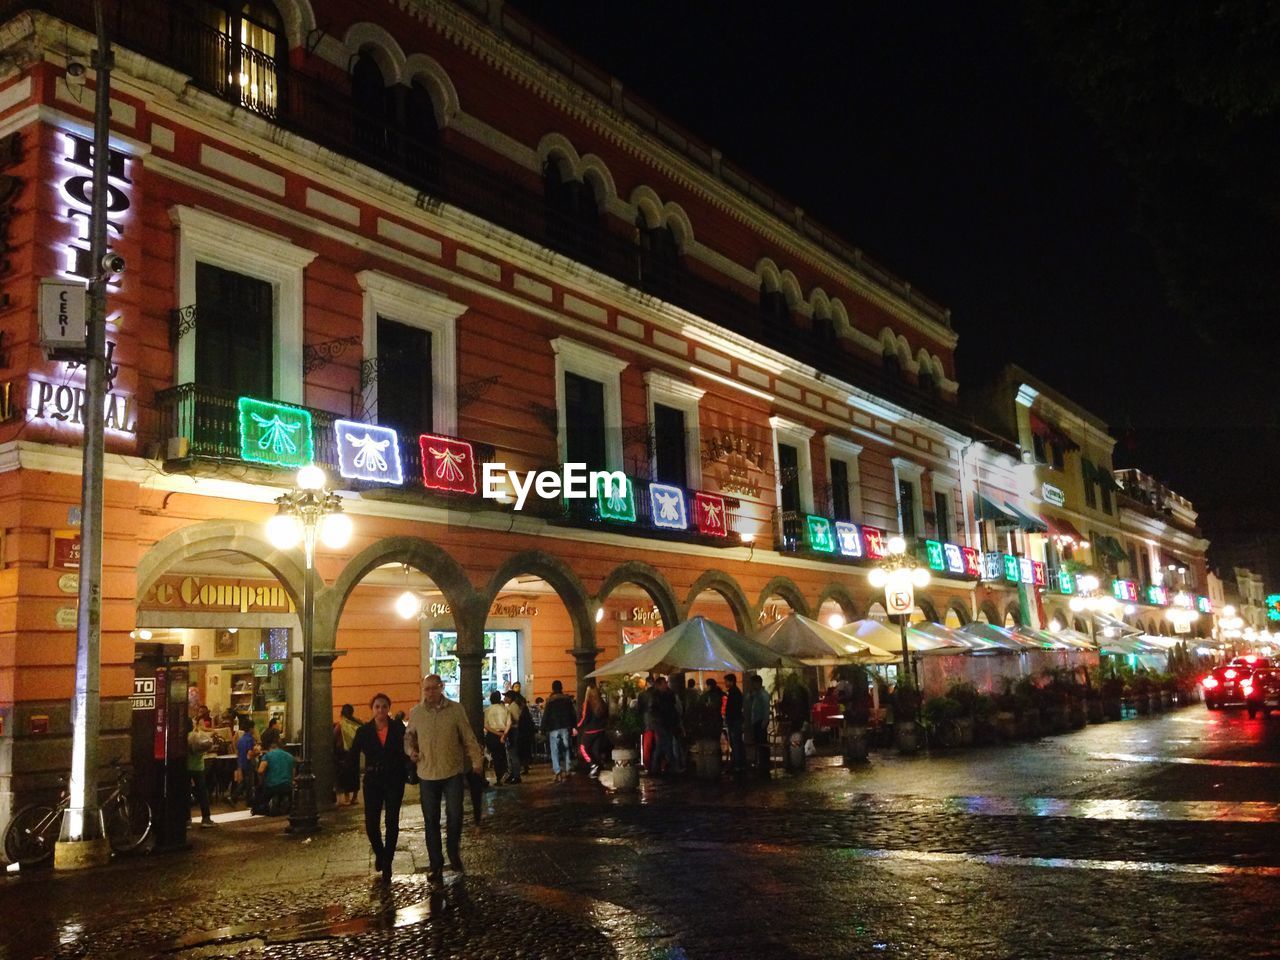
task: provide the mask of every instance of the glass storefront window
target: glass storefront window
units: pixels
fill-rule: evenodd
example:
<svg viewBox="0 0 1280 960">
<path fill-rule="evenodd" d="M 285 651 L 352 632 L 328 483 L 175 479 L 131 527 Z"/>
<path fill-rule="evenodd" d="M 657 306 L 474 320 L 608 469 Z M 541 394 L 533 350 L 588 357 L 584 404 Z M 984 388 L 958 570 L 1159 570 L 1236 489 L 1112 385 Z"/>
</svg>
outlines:
<svg viewBox="0 0 1280 960">
<path fill-rule="evenodd" d="M 484 641 L 487 654 L 482 667 L 482 695 L 487 697 L 491 690 L 504 690 L 521 677 L 519 660 L 520 630 L 495 630 L 484 632 Z M 445 696 L 458 701 L 460 690 L 459 663 L 456 656 L 457 633 L 452 630 L 434 630 L 429 632 L 429 671 L 440 675 L 444 683 Z"/>
</svg>

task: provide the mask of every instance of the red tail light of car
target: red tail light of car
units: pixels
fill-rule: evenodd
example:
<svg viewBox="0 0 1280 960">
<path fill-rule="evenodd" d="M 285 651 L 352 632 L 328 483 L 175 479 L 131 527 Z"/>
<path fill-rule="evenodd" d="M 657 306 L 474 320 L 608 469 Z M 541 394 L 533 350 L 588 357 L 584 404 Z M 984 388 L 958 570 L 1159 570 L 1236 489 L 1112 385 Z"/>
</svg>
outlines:
<svg viewBox="0 0 1280 960">
<path fill-rule="evenodd" d="M 1219 685 L 1219 681 L 1211 675 L 1205 677 L 1201 682 L 1202 687 L 1206 689 L 1214 689 Z"/>
<path fill-rule="evenodd" d="M 1234 679 L 1237 675 L 1237 671 L 1233 669 L 1229 669 L 1224 672 L 1224 677 L 1228 679 Z"/>
<path fill-rule="evenodd" d="M 1251 693 L 1253 689 L 1253 683 L 1251 679 L 1244 679 L 1240 685 L 1241 689 L 1246 695 Z"/>
</svg>

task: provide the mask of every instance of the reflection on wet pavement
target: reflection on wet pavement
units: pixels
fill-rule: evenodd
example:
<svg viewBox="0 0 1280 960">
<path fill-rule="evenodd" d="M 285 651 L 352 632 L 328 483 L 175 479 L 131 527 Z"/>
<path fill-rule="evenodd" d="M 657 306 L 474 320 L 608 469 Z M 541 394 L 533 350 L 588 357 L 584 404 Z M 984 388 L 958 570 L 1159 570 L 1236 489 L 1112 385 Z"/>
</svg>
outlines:
<svg viewBox="0 0 1280 960">
<path fill-rule="evenodd" d="M 1090 753 L 1090 757 L 1095 759 L 1137 763 L 1159 763 L 1247 768 L 1280 768 L 1280 762 L 1268 761 L 1252 761 L 1195 757 L 1163 756 L 1143 754 L 1113 753 Z"/>
<path fill-rule="evenodd" d="M 1147 861 L 1090 859 L 1057 857 L 1053 858 L 1012 856 L 993 854 L 981 855 L 902 850 L 849 849 L 841 852 L 855 859 L 886 860 L 938 863 L 978 863 L 990 866 L 1007 866 L 1140 872 L 1145 873 L 1178 873 L 1202 875 L 1280 877 L 1280 867 L 1268 866 L 1234 866 L 1222 864 L 1188 863 L 1171 863 Z"/>
<path fill-rule="evenodd" d="M 942 802 L 944 806 L 967 813 L 997 816 L 1076 817 L 1101 820 L 1160 820 L 1262 822 L 1280 821 L 1280 804 L 1252 802 L 1114 800 L 1098 799 L 1074 800 L 1047 798 L 980 797 L 953 797 Z"/>
</svg>

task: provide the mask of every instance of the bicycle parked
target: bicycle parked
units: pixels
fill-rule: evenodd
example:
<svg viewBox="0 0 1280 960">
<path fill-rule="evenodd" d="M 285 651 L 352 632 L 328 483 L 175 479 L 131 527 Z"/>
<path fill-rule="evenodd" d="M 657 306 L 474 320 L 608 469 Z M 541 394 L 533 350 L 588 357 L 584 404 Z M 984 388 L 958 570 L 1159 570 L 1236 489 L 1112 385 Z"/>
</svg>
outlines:
<svg viewBox="0 0 1280 960">
<path fill-rule="evenodd" d="M 36 866 L 51 859 L 60 835 L 63 815 L 70 805 L 70 794 L 64 779 L 61 796 L 55 806 L 32 804 L 21 807 L 13 816 L 4 834 L 3 847 L 7 859 L 24 867 Z M 113 851 L 123 853 L 138 849 L 150 835 L 152 824 L 151 806 L 145 799 L 132 795 L 132 773 L 115 760 L 112 765 L 118 771 L 115 787 L 100 788 L 101 799 L 100 807 L 107 838 Z"/>
</svg>

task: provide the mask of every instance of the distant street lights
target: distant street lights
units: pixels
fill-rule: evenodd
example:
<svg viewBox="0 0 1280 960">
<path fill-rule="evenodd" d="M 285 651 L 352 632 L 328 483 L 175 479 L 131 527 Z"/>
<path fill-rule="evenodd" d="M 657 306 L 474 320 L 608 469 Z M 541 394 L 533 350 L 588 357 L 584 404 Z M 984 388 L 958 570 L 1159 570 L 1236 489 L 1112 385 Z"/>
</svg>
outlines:
<svg viewBox="0 0 1280 960">
<path fill-rule="evenodd" d="M 915 559 L 907 554 L 906 540 L 900 536 L 894 536 L 887 542 L 887 554 L 877 567 L 871 570 L 868 579 L 873 588 L 886 590 L 886 609 L 891 610 L 898 606 L 891 601 L 891 594 L 906 595 L 912 599 L 907 605 L 907 610 L 899 615 L 900 634 L 901 638 L 904 678 L 909 681 L 911 674 L 910 655 L 906 631 L 911 606 L 914 599 L 914 589 L 926 587 L 930 581 L 930 575 L 927 569 L 918 565 Z"/>
<path fill-rule="evenodd" d="M 1180 591 L 1172 599 L 1171 605 L 1166 612 L 1166 618 L 1174 625 L 1176 633 L 1190 633 L 1191 625 L 1200 617 L 1195 608 L 1193 599 L 1186 592 Z"/>
<path fill-rule="evenodd" d="M 311 751 L 314 601 L 312 582 L 316 538 L 329 549 L 340 549 L 349 543 L 352 531 L 352 522 L 342 509 L 340 496 L 327 489 L 327 477 L 321 468 L 313 464 L 298 470 L 295 488 L 277 498 L 277 514 L 266 523 L 267 538 L 279 550 L 292 550 L 302 543 L 304 554 L 305 577 L 303 586 L 302 641 L 303 652 L 301 755 L 295 780 L 288 832 L 306 834 L 319 830 L 314 776 L 311 769 Z"/>
<path fill-rule="evenodd" d="M 1100 646 L 1097 640 L 1095 614 L 1113 614 L 1120 605 L 1113 597 L 1102 592 L 1099 578 L 1091 574 L 1078 576 L 1078 593 L 1069 600 L 1069 608 L 1075 612 L 1085 612 L 1089 614 L 1087 621 L 1089 625 L 1090 637 L 1096 647 Z"/>
</svg>

